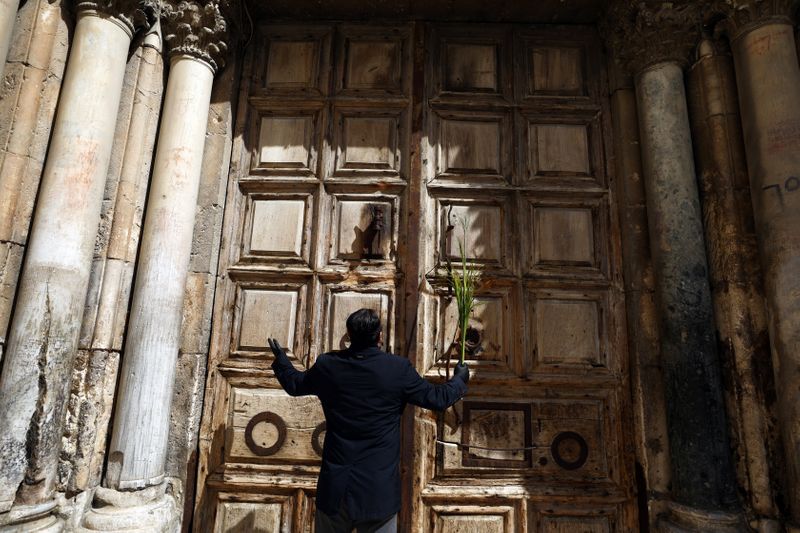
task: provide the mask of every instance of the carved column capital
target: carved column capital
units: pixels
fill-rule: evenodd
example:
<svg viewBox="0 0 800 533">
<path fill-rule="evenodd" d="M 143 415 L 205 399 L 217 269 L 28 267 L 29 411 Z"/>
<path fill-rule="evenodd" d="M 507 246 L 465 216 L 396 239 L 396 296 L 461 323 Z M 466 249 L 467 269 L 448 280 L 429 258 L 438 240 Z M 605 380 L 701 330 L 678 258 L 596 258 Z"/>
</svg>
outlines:
<svg viewBox="0 0 800 533">
<path fill-rule="evenodd" d="M 102 15 L 110 18 L 122 26 L 132 36 L 139 29 L 148 26 L 151 17 L 147 15 L 152 13 L 152 5 L 148 2 L 144 2 L 140 0 L 76 0 L 75 5 L 77 11 L 95 12 Z"/>
<path fill-rule="evenodd" d="M 171 56 L 185 54 L 204 61 L 216 72 L 224 66 L 227 51 L 228 29 L 228 24 L 224 15 L 228 4 L 215 0 L 185 0 L 177 1 L 173 0 L 165 3 L 162 15 L 162 24 L 164 29 L 165 39 Z"/>
<path fill-rule="evenodd" d="M 800 0 L 715 0 L 714 5 L 715 10 L 726 17 L 718 27 L 733 39 L 753 29 L 763 25 L 776 22 L 780 23 L 793 24 L 796 12 L 800 4 Z"/>
<path fill-rule="evenodd" d="M 636 74 L 653 64 L 669 61 L 678 63 L 683 67 L 687 66 L 691 53 L 699 39 L 702 22 L 702 9 L 695 0 L 679 0 L 670 2 L 653 0 L 632 1 L 628 0 L 614 0 L 609 6 L 600 22 L 599 26 L 607 45 L 618 63 L 632 74 Z"/>
</svg>

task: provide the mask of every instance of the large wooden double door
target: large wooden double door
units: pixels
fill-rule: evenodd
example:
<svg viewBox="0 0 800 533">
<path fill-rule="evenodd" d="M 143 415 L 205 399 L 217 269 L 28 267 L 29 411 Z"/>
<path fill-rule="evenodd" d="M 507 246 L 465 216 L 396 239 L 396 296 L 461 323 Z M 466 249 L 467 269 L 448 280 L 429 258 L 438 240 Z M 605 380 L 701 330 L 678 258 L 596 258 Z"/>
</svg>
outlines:
<svg viewBox="0 0 800 533">
<path fill-rule="evenodd" d="M 389 25 L 331 24 L 260 26 L 245 62 L 233 154 L 203 422 L 195 531 L 241 532 L 310 531 L 313 523 L 313 496 L 326 426 L 316 398 L 289 398 L 271 374 L 267 337 L 279 338 L 297 367 L 309 367 L 320 353 L 345 346 L 344 318 L 360 307 L 376 308 L 384 319 L 387 349 L 412 360 L 420 372 L 441 381 L 454 360 L 455 307 L 444 279 L 446 258 L 458 258 L 459 220 L 466 220 L 466 254 L 482 271 L 482 283 L 470 330 L 470 395 L 442 416 L 414 408 L 403 427 L 404 531 L 441 533 L 590 532 L 633 531 L 636 523 L 628 416 L 629 397 L 615 208 L 608 169 L 609 123 L 604 65 L 598 39 L 591 28 L 414 24 Z"/>
</svg>

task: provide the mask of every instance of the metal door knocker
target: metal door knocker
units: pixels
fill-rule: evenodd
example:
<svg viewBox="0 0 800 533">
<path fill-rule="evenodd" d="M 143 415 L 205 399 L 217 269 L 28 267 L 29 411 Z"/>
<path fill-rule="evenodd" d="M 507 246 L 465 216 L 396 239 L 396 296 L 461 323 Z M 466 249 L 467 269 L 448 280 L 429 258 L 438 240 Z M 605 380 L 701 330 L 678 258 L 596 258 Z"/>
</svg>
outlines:
<svg viewBox="0 0 800 533">
<path fill-rule="evenodd" d="M 285 422 L 280 416 L 273 412 L 265 411 L 252 417 L 246 427 L 244 435 L 245 443 L 252 453 L 258 456 L 264 457 L 272 455 L 278 452 L 285 442 L 287 434 L 287 427 Z M 277 438 L 274 444 L 268 447 L 262 446 L 255 441 L 253 434 L 255 427 L 261 423 L 266 423 L 271 424 L 277 429 Z"/>
<path fill-rule="evenodd" d="M 384 219 L 385 215 L 383 206 L 376 204 L 369 204 L 371 220 L 366 230 L 363 231 L 362 252 L 362 258 L 367 259 L 384 259 L 384 254 L 382 248 L 382 235 L 385 225 Z"/>
</svg>

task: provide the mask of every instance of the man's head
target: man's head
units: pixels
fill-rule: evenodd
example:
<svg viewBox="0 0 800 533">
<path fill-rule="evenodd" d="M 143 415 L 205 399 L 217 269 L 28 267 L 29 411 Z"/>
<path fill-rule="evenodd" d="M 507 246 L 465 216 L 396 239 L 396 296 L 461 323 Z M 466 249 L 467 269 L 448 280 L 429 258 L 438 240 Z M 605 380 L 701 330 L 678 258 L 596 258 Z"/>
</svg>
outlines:
<svg viewBox="0 0 800 533">
<path fill-rule="evenodd" d="M 347 318 L 346 325 L 352 348 L 361 348 L 374 346 L 378 345 L 381 335 L 381 324 L 379 315 L 372 309 L 363 308 L 354 312 Z"/>
</svg>

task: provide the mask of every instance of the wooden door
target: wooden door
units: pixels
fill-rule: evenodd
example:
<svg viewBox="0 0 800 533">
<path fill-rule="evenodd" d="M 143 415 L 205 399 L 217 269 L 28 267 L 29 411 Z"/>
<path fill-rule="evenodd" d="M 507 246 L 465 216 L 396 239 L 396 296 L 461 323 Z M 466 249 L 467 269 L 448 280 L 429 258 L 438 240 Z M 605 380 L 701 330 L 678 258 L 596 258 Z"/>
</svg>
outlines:
<svg viewBox="0 0 800 533">
<path fill-rule="evenodd" d="M 222 532 L 311 531 L 313 519 L 313 495 L 326 426 L 316 398 L 291 398 L 282 392 L 269 367 L 268 337 L 279 338 L 297 367 L 309 367 L 320 353 L 344 346 L 344 318 L 357 307 L 373 307 L 384 317 L 387 349 L 406 357 L 433 380 L 444 379 L 454 330 L 454 306 L 448 297 L 443 268 L 445 257 L 457 255 L 456 234 L 446 229 L 459 217 L 468 221 L 466 246 L 471 261 L 483 268 L 483 282 L 472 326 L 477 348 L 469 357 L 473 372 L 469 397 L 442 416 L 414 409 L 404 423 L 403 468 L 405 492 L 402 526 L 405 531 L 476 532 L 631 531 L 633 521 L 630 457 L 623 430 L 628 400 L 613 206 L 605 160 L 607 112 L 596 37 L 588 30 L 481 25 L 443 26 L 416 24 L 384 25 L 331 24 L 261 25 L 254 37 L 243 74 L 231 170 L 203 420 L 194 530 Z"/>
<path fill-rule="evenodd" d="M 636 530 L 628 417 L 628 389 L 623 296 L 620 287 L 618 232 L 607 164 L 608 108 L 600 41 L 590 28 L 434 25 L 428 29 L 424 95 L 425 131 L 421 208 L 424 218 L 420 255 L 428 281 L 421 293 L 417 366 L 431 377 L 443 375 L 457 361 L 453 343 L 457 315 L 444 278 L 446 259 L 459 260 L 458 237 L 465 241 L 469 261 L 482 269 L 482 285 L 471 324 L 474 352 L 467 357 L 474 373 L 468 397 L 441 417 L 416 410 L 413 436 L 405 449 L 412 473 L 405 518 L 409 531 L 454 532 L 627 532 Z"/>
</svg>

